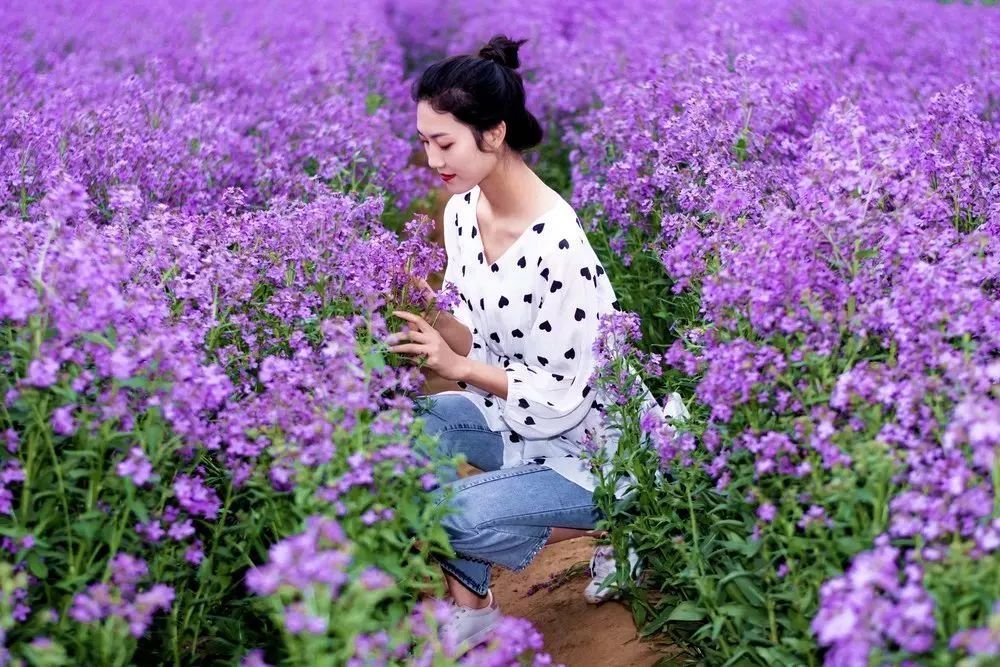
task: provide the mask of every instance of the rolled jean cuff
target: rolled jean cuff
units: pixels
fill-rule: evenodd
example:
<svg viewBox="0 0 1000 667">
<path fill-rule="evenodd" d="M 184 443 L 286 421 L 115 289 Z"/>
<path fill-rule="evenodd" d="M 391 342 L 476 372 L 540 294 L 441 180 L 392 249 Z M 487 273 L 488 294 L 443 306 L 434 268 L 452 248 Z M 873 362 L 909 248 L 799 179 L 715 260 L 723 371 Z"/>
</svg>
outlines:
<svg viewBox="0 0 1000 667">
<path fill-rule="evenodd" d="M 500 565 L 513 571 L 521 571 L 531 563 L 548 542 L 554 528 L 539 526 L 524 526 L 523 530 L 541 533 L 533 536 L 525 535 L 509 530 L 513 526 L 506 526 L 502 528 L 485 526 L 484 531 L 490 530 L 516 536 L 524 540 L 519 548 L 506 550 L 499 561 L 488 561 L 469 555 L 457 552 L 457 557 L 453 558 L 435 557 L 443 569 L 465 586 L 481 597 L 486 596 L 491 579 L 492 564 Z"/>
<path fill-rule="evenodd" d="M 456 579 L 464 586 L 480 597 L 487 597 L 491 576 L 491 564 L 485 561 L 459 556 L 455 558 L 445 558 L 434 556 L 444 571 Z"/>
<path fill-rule="evenodd" d="M 537 542 L 526 555 L 520 564 L 512 569 L 515 571 L 520 571 L 527 567 L 534 559 L 541 550 L 547 544 L 553 530 L 553 527 L 544 527 L 544 536 L 540 538 Z"/>
</svg>

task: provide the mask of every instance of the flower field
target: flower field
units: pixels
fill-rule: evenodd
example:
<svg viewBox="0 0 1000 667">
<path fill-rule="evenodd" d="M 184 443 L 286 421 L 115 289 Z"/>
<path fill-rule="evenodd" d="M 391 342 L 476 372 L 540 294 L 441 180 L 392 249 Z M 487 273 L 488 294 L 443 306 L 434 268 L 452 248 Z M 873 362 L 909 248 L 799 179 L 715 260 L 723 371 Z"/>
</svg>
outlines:
<svg viewBox="0 0 1000 667">
<path fill-rule="evenodd" d="M 497 32 L 528 39 L 521 52 L 529 104 L 548 132 L 530 163 L 576 207 L 624 309 L 603 322 L 593 380 L 614 397 L 605 417 L 624 434 L 595 495 L 617 553 L 636 547 L 646 566 L 637 582 L 617 573 L 640 635 L 672 640 L 690 665 L 989 665 L 1000 657 L 1000 10 L 996 3 L 913 0 L 748 1 L 373 0 L 369 2 L 42 0 L 0 4 L 0 665 L 554 665 L 531 622 L 508 617 L 491 642 L 460 657 L 438 629 L 448 614 L 433 556 L 452 553 L 437 510 L 420 499 L 436 482 L 434 467 L 413 446 L 432 443 L 413 411 L 425 377 L 382 342 L 401 322 L 390 311 L 449 308 L 455 297 L 445 285 L 437 304 L 425 304 L 413 278 L 440 280 L 446 256 L 434 237 L 436 192 L 416 137 L 409 83 L 435 57 L 473 51 Z M 692 418 L 669 424 L 641 411 L 636 371 L 660 399 L 680 390 Z M 623 501 L 613 495 L 622 474 L 637 481 Z"/>
</svg>

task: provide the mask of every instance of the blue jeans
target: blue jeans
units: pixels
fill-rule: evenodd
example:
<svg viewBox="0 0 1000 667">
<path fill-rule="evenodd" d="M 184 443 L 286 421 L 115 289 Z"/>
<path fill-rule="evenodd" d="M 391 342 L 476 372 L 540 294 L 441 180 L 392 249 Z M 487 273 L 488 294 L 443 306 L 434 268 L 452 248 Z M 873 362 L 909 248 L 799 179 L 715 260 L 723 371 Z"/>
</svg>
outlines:
<svg viewBox="0 0 1000 667">
<path fill-rule="evenodd" d="M 424 432 L 438 437 L 436 456 L 441 459 L 464 453 L 468 463 L 485 472 L 459 479 L 455 467 L 443 465 L 437 470 L 441 484 L 429 493 L 437 506 L 444 502 L 446 489 L 454 490 L 449 504 L 453 511 L 441 522 L 458 557 L 449 559 L 437 558 L 443 570 L 481 597 L 488 595 L 492 564 L 498 564 L 515 571 L 524 569 L 548 541 L 553 527 L 593 529 L 603 515 L 593 502 L 592 492 L 568 480 L 546 466 L 533 463 L 501 470 L 504 443 L 502 436 L 489 428 L 478 408 L 470 400 L 459 394 L 419 396 L 415 413 L 425 421 Z"/>
</svg>

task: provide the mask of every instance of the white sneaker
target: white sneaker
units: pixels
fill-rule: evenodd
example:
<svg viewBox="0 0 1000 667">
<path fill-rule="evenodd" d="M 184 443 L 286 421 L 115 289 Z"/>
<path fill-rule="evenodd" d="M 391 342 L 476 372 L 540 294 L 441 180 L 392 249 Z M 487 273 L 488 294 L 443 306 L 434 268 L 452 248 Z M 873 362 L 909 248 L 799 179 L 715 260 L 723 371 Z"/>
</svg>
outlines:
<svg viewBox="0 0 1000 667">
<path fill-rule="evenodd" d="M 489 604 L 481 609 L 474 609 L 460 605 L 452 601 L 452 616 L 442 627 L 442 636 L 449 636 L 456 647 L 456 658 L 487 640 L 490 634 L 502 618 L 500 609 L 490 589 L 488 595 Z"/>
<path fill-rule="evenodd" d="M 584 596 L 590 604 L 598 604 L 607 600 L 620 598 L 620 590 L 611 580 L 615 576 L 616 566 L 612 545 L 600 545 L 595 548 L 590 565 L 591 580 L 584 590 Z M 634 577 L 638 574 L 637 569 L 639 559 L 636 551 L 630 547 L 628 556 L 630 575 Z"/>
</svg>

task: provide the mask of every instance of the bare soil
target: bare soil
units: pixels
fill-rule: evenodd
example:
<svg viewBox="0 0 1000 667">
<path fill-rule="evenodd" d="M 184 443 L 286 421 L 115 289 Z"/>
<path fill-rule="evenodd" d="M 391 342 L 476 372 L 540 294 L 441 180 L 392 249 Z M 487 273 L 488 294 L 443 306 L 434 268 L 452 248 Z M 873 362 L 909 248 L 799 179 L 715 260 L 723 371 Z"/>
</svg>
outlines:
<svg viewBox="0 0 1000 667">
<path fill-rule="evenodd" d="M 621 603 L 610 601 L 597 605 L 587 604 L 582 592 L 590 579 L 587 569 L 596 541 L 591 538 L 578 538 L 549 545 L 543 548 L 529 566 L 520 572 L 514 572 L 501 567 L 494 567 L 491 587 L 503 614 L 529 619 L 545 638 L 545 649 L 557 663 L 572 667 L 651 667 L 666 656 L 648 643 L 639 641 L 631 614 Z"/>
</svg>

